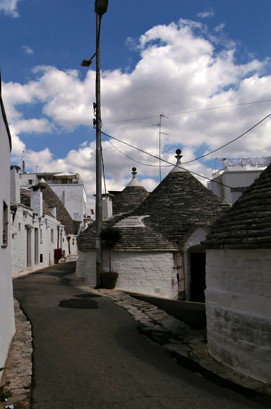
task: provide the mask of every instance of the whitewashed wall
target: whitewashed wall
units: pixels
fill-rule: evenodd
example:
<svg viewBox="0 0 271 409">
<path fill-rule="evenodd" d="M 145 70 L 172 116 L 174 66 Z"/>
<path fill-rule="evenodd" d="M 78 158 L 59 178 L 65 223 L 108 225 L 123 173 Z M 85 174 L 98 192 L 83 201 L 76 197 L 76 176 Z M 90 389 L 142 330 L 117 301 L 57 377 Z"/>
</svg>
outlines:
<svg viewBox="0 0 271 409">
<path fill-rule="evenodd" d="M 226 169 L 216 173 L 220 176 L 214 177 L 208 185 L 211 191 L 217 196 L 225 203 L 230 203 L 232 204 L 241 196 L 242 192 L 232 192 L 231 188 L 249 187 L 253 183 L 255 179 L 259 177 L 261 173 L 261 170 L 237 170 L 239 171 L 229 170 Z"/>
<path fill-rule="evenodd" d="M 85 188 L 83 183 L 79 182 L 80 183 L 57 184 L 53 184 L 49 183 L 50 188 L 54 191 L 68 211 L 72 219 L 78 221 L 83 221 L 84 217 L 86 213 L 86 195 Z M 20 173 L 20 185 L 27 188 L 38 183 L 38 176 L 34 173 Z M 32 181 L 30 186 L 29 181 Z"/>
<path fill-rule="evenodd" d="M 139 293 L 164 297 L 167 298 L 175 298 L 178 294 L 178 287 L 173 288 L 172 281 L 176 279 L 176 273 L 173 267 L 173 257 L 172 253 L 152 252 L 116 252 L 112 252 L 112 269 L 119 273 L 116 288 Z M 76 274 L 78 278 L 84 277 L 89 284 L 96 285 L 96 255 L 95 251 L 90 252 L 79 252 L 76 270 Z M 104 271 L 108 270 L 108 258 L 105 251 L 104 258 Z"/>
<path fill-rule="evenodd" d="M 86 213 L 86 195 L 84 185 L 80 183 L 76 184 L 49 184 L 50 188 L 55 192 L 62 202 L 66 208 L 70 215 L 73 220 L 79 221 L 83 221 L 84 217 Z"/>
<path fill-rule="evenodd" d="M 243 374 L 266 383 L 271 383 L 271 314 L 271 250 L 207 250 L 207 260 L 206 264 L 207 276 L 206 305 L 208 344 L 210 354 L 225 365 Z"/>
<path fill-rule="evenodd" d="M 0 109 L 0 165 L 1 169 L 0 174 L 0 235 L 0 287 L 1 291 L 0 302 L 0 367 L 4 367 L 11 341 L 15 332 L 14 306 L 11 270 L 11 245 L 10 224 L 9 222 L 7 236 L 8 239 L 6 247 L 3 242 L 3 200 L 8 206 L 8 211 L 10 204 L 10 165 L 9 161 L 10 157 L 10 149 L 7 131 Z M 2 373 L 0 373 L 0 378 L 1 380 Z"/>
<path fill-rule="evenodd" d="M 24 206 L 18 205 L 12 225 L 12 240 L 11 244 L 12 248 L 12 275 L 14 277 L 40 269 L 48 266 L 54 264 L 54 251 L 56 248 L 60 248 L 65 252 L 65 256 L 69 255 L 68 240 L 63 228 L 60 223 L 54 218 L 49 216 L 41 217 L 33 216 L 33 212 Z M 31 238 L 30 263 L 27 263 L 27 226 L 31 231 Z M 72 256 L 77 254 L 77 249 L 76 236 L 72 236 L 70 240 L 70 248 Z M 37 253 L 35 258 L 35 246 L 37 246 Z M 35 235 L 35 229 L 38 229 L 36 238 Z M 51 236 L 51 230 L 53 231 L 53 235 Z"/>
</svg>

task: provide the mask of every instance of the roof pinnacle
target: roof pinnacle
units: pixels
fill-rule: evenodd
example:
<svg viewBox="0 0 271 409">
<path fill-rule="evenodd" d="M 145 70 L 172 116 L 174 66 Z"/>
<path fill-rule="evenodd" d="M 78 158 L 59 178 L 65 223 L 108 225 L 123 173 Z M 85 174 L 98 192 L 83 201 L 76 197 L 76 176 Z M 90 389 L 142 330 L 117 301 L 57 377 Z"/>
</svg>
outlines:
<svg viewBox="0 0 271 409">
<path fill-rule="evenodd" d="M 182 150 L 181 149 L 177 149 L 176 151 L 176 155 L 175 157 L 177 160 L 175 167 L 172 169 L 170 173 L 177 172 L 185 172 L 187 171 L 183 166 L 181 162 L 182 157 L 181 152 L 182 154 Z"/>
<path fill-rule="evenodd" d="M 138 181 L 136 176 L 137 174 L 137 170 L 134 166 L 132 169 L 131 175 L 132 173 L 132 179 L 127 186 L 131 187 L 132 186 L 138 186 L 140 185 Z"/>
</svg>

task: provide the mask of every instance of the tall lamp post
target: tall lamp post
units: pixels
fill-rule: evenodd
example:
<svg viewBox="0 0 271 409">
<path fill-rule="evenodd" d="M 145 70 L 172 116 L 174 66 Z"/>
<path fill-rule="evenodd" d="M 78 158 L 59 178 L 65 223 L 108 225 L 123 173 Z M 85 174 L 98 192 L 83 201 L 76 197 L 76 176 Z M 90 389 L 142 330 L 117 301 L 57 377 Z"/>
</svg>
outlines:
<svg viewBox="0 0 271 409">
<path fill-rule="evenodd" d="M 94 104 L 95 116 L 94 123 L 96 130 L 96 202 L 95 206 L 96 214 L 96 286 L 101 287 L 101 275 L 103 267 L 103 258 L 101 234 L 102 226 L 102 157 L 101 134 L 102 121 L 101 120 L 101 89 L 100 85 L 101 81 L 100 76 L 100 33 L 102 16 L 106 13 L 108 5 L 108 0 L 95 0 L 96 26 L 96 52 L 89 60 L 85 60 L 80 64 L 83 66 L 88 66 L 92 63 L 92 59 L 96 56 L 96 101 Z"/>
</svg>

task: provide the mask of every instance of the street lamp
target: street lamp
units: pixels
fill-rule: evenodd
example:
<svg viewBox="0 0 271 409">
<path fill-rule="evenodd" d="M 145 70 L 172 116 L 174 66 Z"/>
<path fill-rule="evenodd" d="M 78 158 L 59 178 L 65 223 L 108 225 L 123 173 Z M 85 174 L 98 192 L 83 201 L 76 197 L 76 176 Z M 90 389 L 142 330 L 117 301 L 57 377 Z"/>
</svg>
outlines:
<svg viewBox="0 0 271 409">
<path fill-rule="evenodd" d="M 101 16 L 106 13 L 108 6 L 108 0 L 95 0 L 95 13 L 100 16 Z"/>
<path fill-rule="evenodd" d="M 82 61 L 81 65 L 87 67 L 92 63 L 92 59 L 96 56 L 96 101 L 94 105 L 95 114 L 94 125 L 96 129 L 96 202 L 95 206 L 96 212 L 96 286 L 101 287 L 101 274 L 103 269 L 101 232 L 102 228 L 102 157 L 101 134 L 102 121 L 101 120 L 101 105 L 100 74 L 100 36 L 101 20 L 104 13 L 106 13 L 108 5 L 108 0 L 95 0 L 96 26 L 96 51 L 90 59 L 86 59 Z"/>
</svg>

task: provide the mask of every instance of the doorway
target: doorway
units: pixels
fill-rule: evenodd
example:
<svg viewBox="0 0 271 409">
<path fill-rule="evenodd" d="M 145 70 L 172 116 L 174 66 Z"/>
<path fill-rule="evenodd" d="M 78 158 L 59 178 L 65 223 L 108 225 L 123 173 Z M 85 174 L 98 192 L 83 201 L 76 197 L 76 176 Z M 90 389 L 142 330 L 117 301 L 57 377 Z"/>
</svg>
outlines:
<svg viewBox="0 0 271 409">
<path fill-rule="evenodd" d="M 27 255 L 26 253 L 27 263 L 27 267 L 31 267 L 32 265 L 32 242 L 31 231 L 31 227 L 26 227 L 27 238 L 26 241 L 26 249 Z"/>
<path fill-rule="evenodd" d="M 205 269 L 206 259 L 206 252 L 190 252 L 190 271 L 191 275 L 190 288 L 190 301 L 199 302 L 205 302 L 205 298 L 204 291 L 206 287 L 206 273 Z"/>
</svg>

